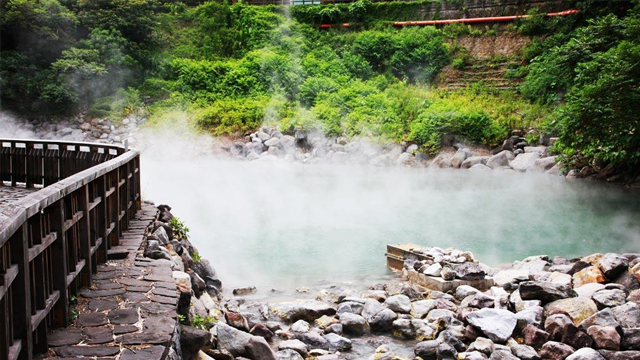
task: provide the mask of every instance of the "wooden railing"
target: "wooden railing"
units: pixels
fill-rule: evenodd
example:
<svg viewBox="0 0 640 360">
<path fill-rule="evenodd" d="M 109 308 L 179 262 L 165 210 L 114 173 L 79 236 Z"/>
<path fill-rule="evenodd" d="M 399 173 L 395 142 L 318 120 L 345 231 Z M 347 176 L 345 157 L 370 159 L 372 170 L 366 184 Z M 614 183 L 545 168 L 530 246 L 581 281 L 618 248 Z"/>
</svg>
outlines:
<svg viewBox="0 0 640 360">
<path fill-rule="evenodd" d="M 121 235 L 128 227 L 129 221 L 140 208 L 140 167 L 139 152 L 121 147 L 101 144 L 22 140 L 0 140 L 0 186 L 10 185 L 41 189 L 6 207 L 0 215 L 0 359 L 32 359 L 33 353 L 47 352 L 47 333 L 49 328 L 67 326 L 70 320 L 69 305 L 80 287 L 90 286 L 98 264 L 106 262 L 108 248 L 118 244 Z"/>
</svg>

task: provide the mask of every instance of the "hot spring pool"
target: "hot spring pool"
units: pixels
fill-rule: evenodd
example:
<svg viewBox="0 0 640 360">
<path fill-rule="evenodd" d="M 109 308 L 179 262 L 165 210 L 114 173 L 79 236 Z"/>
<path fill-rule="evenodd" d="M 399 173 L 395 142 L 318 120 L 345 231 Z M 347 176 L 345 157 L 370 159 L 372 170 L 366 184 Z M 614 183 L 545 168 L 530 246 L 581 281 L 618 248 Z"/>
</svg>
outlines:
<svg viewBox="0 0 640 360">
<path fill-rule="evenodd" d="M 226 287 L 249 286 L 277 287 L 306 286 L 321 280 L 336 281 L 360 279 L 385 275 L 385 245 L 389 243 L 412 242 L 427 246 L 454 247 L 472 251 L 483 262 L 496 265 L 536 254 L 571 257 L 598 252 L 640 252 L 640 192 L 588 181 L 572 181 L 544 175 L 499 173 L 477 173 L 466 171 L 310 165 L 225 161 L 206 156 L 188 160 L 172 160 L 143 155 L 143 197 L 173 206 L 174 212 L 191 230 L 190 237 L 203 256 L 211 261 Z"/>
</svg>

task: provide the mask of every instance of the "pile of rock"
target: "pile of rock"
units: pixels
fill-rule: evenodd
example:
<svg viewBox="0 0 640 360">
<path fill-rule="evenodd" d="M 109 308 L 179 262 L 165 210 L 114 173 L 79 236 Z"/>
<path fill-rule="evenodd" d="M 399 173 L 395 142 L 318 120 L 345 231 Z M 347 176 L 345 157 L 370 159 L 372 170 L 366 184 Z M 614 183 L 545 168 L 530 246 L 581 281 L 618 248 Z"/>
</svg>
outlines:
<svg viewBox="0 0 640 360">
<path fill-rule="evenodd" d="M 148 258 L 170 262 L 173 271 L 172 275 L 179 291 L 179 296 L 176 310 L 181 322 L 180 333 L 181 355 L 183 359 L 194 359 L 202 349 L 210 349 L 212 345 L 212 336 L 205 328 L 210 327 L 222 317 L 223 313 L 219 305 L 220 292 L 222 285 L 215 272 L 208 260 L 200 258 L 198 251 L 185 236 L 178 236 L 171 225 L 172 220 L 171 207 L 161 204 L 158 208 L 158 215 L 155 222 L 150 225 L 149 232 L 143 245 L 143 255 Z M 197 323 L 199 328 L 192 326 Z"/>
<path fill-rule="evenodd" d="M 268 305 L 237 298 L 226 303 L 226 324 L 220 322 L 212 331 L 217 337 L 217 349 L 211 354 L 214 359 L 244 359 L 397 359 L 494 359 L 607 360 L 640 359 L 640 254 L 596 254 L 572 260 L 542 256 L 531 257 L 500 270 L 488 269 L 497 283 L 485 292 L 464 284 L 449 293 L 421 288 L 411 283 L 391 284 L 377 284 L 356 295 L 352 289 L 326 289 L 318 293 L 317 300 L 302 300 Z M 374 352 L 362 353 L 362 344 L 371 343 L 371 335 L 386 335 L 399 339 L 419 341 L 413 348 L 416 357 L 399 356 L 379 337 L 374 341 L 381 344 Z M 427 249 L 433 260 L 454 261 L 469 263 L 460 252 L 445 253 Z M 279 351 L 268 352 L 266 344 Z M 420 268 L 432 266 L 425 263 Z"/>
<path fill-rule="evenodd" d="M 63 120 L 55 122 L 37 120 L 25 121 L 16 125 L 15 133 L 19 136 L 23 138 L 50 140 L 77 141 L 95 142 L 108 144 L 119 143 L 123 143 L 127 138 L 131 141 L 139 126 L 146 122 L 146 118 L 132 116 L 128 117 L 117 123 L 107 119 L 88 119 L 82 114 L 75 119 Z"/>
</svg>

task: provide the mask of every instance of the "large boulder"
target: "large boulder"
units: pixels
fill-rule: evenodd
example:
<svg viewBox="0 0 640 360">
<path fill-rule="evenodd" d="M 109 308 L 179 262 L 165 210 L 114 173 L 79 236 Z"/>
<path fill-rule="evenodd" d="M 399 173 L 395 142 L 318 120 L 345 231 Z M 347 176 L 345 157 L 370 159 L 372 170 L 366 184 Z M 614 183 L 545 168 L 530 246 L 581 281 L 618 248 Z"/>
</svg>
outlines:
<svg viewBox="0 0 640 360">
<path fill-rule="evenodd" d="M 546 360 L 565 360 L 567 357 L 575 352 L 574 348 L 566 344 L 551 341 L 544 344 L 541 349 L 540 352 L 541 357 Z"/>
<path fill-rule="evenodd" d="M 626 303 L 626 299 L 627 295 L 625 291 L 618 289 L 604 289 L 598 291 L 593 294 L 592 298 L 598 307 L 600 309 L 622 305 Z"/>
<path fill-rule="evenodd" d="M 271 311 L 283 320 L 289 322 L 294 322 L 302 319 L 311 322 L 324 315 L 332 315 L 336 314 L 336 309 L 330 304 L 324 302 L 311 300 L 287 302 L 276 304 L 271 306 Z"/>
<path fill-rule="evenodd" d="M 408 296 L 404 295 L 395 295 L 387 298 L 384 303 L 388 308 L 395 312 L 402 313 L 409 313 L 411 310 L 411 301 Z"/>
<path fill-rule="evenodd" d="M 344 332 L 349 334 L 358 335 L 362 335 L 369 332 L 370 328 L 366 320 L 361 316 L 356 314 L 350 313 L 343 313 L 339 315 L 340 323 L 342 324 Z"/>
<path fill-rule="evenodd" d="M 594 341 L 596 348 L 600 349 L 613 350 L 620 350 L 621 339 L 620 335 L 615 327 L 605 326 L 599 326 L 595 325 L 588 328 L 587 333 Z"/>
<path fill-rule="evenodd" d="M 533 167 L 536 160 L 540 158 L 540 154 L 536 152 L 532 152 L 528 153 L 523 153 L 516 156 L 514 160 L 509 163 L 512 168 L 517 171 L 524 172 L 529 170 Z"/>
<path fill-rule="evenodd" d="M 216 325 L 217 343 L 218 349 L 227 351 L 235 356 L 240 356 L 245 354 L 245 348 L 248 343 L 253 337 L 251 334 L 238 330 L 226 324 L 220 322 Z"/>
<path fill-rule="evenodd" d="M 473 156 L 466 158 L 462 163 L 460 167 L 460 168 L 464 169 L 468 169 L 478 164 L 485 165 L 488 158 L 489 157 L 483 156 Z"/>
<path fill-rule="evenodd" d="M 621 255 L 613 253 L 607 253 L 598 261 L 598 265 L 600 269 L 608 279 L 614 279 L 627 269 L 629 264 L 629 260 L 625 257 Z"/>
<path fill-rule="evenodd" d="M 512 336 L 518 320 L 514 314 L 506 310 L 484 308 L 478 311 L 472 313 L 467 316 L 467 321 L 472 325 L 480 330 L 490 339 L 495 342 L 503 343 Z"/>
<path fill-rule="evenodd" d="M 557 300 L 575 297 L 578 296 L 571 286 L 541 281 L 527 281 L 520 284 L 519 288 L 520 296 L 523 300 L 540 300 L 544 303 L 552 302 Z"/>
<path fill-rule="evenodd" d="M 589 283 L 603 283 L 607 280 L 601 270 L 596 266 L 591 266 L 581 270 L 577 272 L 573 275 L 573 282 L 575 289 Z"/>
<path fill-rule="evenodd" d="M 459 149 L 451 158 L 449 162 L 450 166 L 454 168 L 459 168 L 467 157 L 467 153 L 461 149 Z"/>
<path fill-rule="evenodd" d="M 275 352 L 271 348 L 264 338 L 256 336 L 252 336 L 245 346 L 245 352 L 248 357 L 253 360 L 278 360 Z"/>
<path fill-rule="evenodd" d="M 549 170 L 555 166 L 557 162 L 555 156 L 547 156 L 549 157 L 545 157 L 536 159 L 531 169 L 531 171 L 538 172 L 545 172 Z"/>
<path fill-rule="evenodd" d="M 466 262 L 459 266 L 455 268 L 456 276 L 457 277 L 464 280 L 480 280 L 485 278 L 486 274 L 484 270 L 479 264 Z"/>
<path fill-rule="evenodd" d="M 199 329 L 189 326 L 182 325 L 180 333 L 180 345 L 182 352 L 182 358 L 186 360 L 191 360 L 195 359 L 199 351 L 207 345 L 211 346 L 211 335 L 208 331 Z"/>
<path fill-rule="evenodd" d="M 615 317 L 623 328 L 635 328 L 640 327 L 640 308 L 638 304 L 631 302 L 627 302 L 629 303 L 612 308 L 613 313 Z"/>
<path fill-rule="evenodd" d="M 509 161 L 514 160 L 515 156 L 512 151 L 507 150 L 503 150 L 497 154 L 492 156 L 486 161 L 486 165 L 493 169 L 499 168 L 504 166 L 508 166 Z"/>
<path fill-rule="evenodd" d="M 574 298 L 562 299 L 550 303 L 545 306 L 545 314 L 563 313 L 567 314 L 573 321 L 576 326 L 580 324 L 584 320 L 598 311 L 596 304 L 591 299 L 583 297 L 576 297 Z"/>
</svg>

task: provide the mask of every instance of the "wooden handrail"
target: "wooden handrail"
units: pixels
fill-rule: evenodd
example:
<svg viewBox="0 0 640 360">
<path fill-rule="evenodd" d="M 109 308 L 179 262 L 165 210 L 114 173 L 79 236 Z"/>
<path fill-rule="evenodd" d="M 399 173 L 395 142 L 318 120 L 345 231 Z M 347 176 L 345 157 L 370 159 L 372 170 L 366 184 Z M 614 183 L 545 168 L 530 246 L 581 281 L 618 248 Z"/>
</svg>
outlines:
<svg viewBox="0 0 640 360">
<path fill-rule="evenodd" d="M 5 208 L 0 215 L 0 319 L 0 359 L 33 359 L 33 354 L 47 351 L 47 333 L 50 328 L 69 325 L 69 301 L 77 295 L 80 287 L 90 286 L 98 264 L 106 261 L 109 248 L 118 245 L 122 232 L 128 229 L 129 222 L 141 205 L 140 182 L 140 156 L 138 151 L 126 149 L 120 146 L 90 143 L 30 140 L 0 139 L 0 181 L 15 186 L 41 188 Z"/>
</svg>

